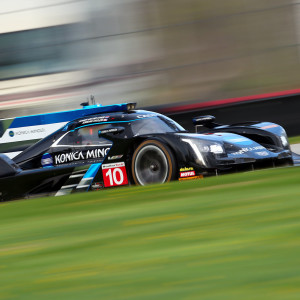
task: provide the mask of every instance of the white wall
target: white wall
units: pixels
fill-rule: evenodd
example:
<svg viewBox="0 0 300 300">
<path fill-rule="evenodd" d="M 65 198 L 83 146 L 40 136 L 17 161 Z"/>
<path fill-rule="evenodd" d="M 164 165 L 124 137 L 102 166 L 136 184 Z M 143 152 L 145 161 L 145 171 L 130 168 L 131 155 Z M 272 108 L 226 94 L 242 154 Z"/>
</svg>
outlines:
<svg viewBox="0 0 300 300">
<path fill-rule="evenodd" d="M 50 26 L 65 24 L 86 20 L 86 1 L 51 0 L 2 0 L 0 6 L 0 34 L 4 33 L 31 29 Z"/>
</svg>

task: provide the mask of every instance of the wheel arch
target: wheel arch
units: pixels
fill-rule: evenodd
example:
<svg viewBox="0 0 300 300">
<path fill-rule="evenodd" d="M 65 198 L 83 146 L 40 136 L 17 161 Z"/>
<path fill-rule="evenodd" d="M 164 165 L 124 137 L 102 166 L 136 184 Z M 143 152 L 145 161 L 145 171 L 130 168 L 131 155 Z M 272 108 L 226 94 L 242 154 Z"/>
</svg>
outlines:
<svg viewBox="0 0 300 300">
<path fill-rule="evenodd" d="M 163 151 L 166 156 L 165 151 L 170 154 L 169 155 L 170 157 L 166 159 L 171 161 L 172 168 L 168 175 L 168 179 L 166 182 L 170 181 L 175 179 L 178 169 L 178 160 L 175 149 L 172 147 L 171 143 L 168 142 L 167 139 L 157 137 L 147 136 L 145 137 L 139 137 L 134 141 L 132 149 L 130 165 L 130 172 L 131 178 L 133 183 L 138 184 L 137 181 L 136 177 L 134 173 L 134 159 L 135 161 L 137 151 L 140 151 L 146 144 L 148 140 L 150 145 L 152 141 L 155 145 L 156 142 L 158 144 L 156 145 L 162 145 L 165 149 Z M 160 146 L 158 147 L 161 148 Z"/>
</svg>

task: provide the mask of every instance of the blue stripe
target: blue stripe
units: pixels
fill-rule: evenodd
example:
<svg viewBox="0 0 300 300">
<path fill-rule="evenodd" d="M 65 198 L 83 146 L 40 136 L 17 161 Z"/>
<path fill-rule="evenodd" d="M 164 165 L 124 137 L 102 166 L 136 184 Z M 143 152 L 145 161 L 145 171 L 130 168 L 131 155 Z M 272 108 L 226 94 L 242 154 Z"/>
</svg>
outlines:
<svg viewBox="0 0 300 300">
<path fill-rule="evenodd" d="M 86 178 L 95 177 L 98 171 L 102 164 L 103 163 L 95 163 L 97 164 L 92 164 L 88 170 L 83 177 L 83 179 Z"/>
<path fill-rule="evenodd" d="M 85 174 L 82 179 L 89 178 L 91 178 L 92 176 L 93 179 L 90 184 L 88 188 L 86 188 L 86 192 L 87 191 L 90 189 L 90 185 L 91 186 L 94 179 L 94 178 L 98 172 L 98 171 L 100 168 L 102 164 L 103 163 L 95 163 L 97 164 L 92 164 L 88 170 Z"/>
<path fill-rule="evenodd" d="M 80 126 L 75 128 L 76 129 L 71 130 L 72 132 L 76 130 L 81 128 L 86 127 L 97 125 L 105 124 L 120 123 L 127 123 L 141 120 L 146 119 L 157 117 L 156 116 L 152 117 L 148 117 L 131 120 L 121 121 L 111 121 L 95 123 L 92 123 L 85 125 Z"/>
<path fill-rule="evenodd" d="M 16 117 L 13 121 L 9 128 L 17 128 L 27 126 L 41 125 L 58 123 L 63 122 L 68 122 L 81 117 L 93 114 L 100 113 L 105 113 L 123 111 L 127 111 L 127 103 L 120 104 L 102 106 L 100 105 L 87 106 L 81 109 L 67 111 L 50 113 L 35 115 L 30 116 Z"/>
</svg>

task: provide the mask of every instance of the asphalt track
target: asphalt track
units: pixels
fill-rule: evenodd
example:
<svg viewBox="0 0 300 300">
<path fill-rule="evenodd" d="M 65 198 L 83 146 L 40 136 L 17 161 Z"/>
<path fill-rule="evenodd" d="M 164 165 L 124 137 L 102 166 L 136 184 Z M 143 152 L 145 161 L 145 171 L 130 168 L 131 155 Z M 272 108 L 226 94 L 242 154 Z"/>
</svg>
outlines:
<svg viewBox="0 0 300 300">
<path fill-rule="evenodd" d="M 293 153 L 293 158 L 295 166 L 296 165 L 300 165 L 300 144 L 293 144 L 292 146 L 291 144 L 291 149 Z"/>
</svg>

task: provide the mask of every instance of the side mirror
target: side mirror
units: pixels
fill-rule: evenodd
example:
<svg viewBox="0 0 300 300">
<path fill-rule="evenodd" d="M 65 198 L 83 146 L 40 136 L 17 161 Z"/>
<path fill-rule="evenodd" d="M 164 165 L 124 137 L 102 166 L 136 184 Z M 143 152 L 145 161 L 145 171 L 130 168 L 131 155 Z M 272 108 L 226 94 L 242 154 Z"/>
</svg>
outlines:
<svg viewBox="0 0 300 300">
<path fill-rule="evenodd" d="M 98 136 L 100 137 L 105 135 L 109 135 L 113 134 L 114 135 L 122 133 L 125 129 L 124 127 L 113 127 L 115 128 L 111 128 L 100 130 L 98 132 Z"/>
<path fill-rule="evenodd" d="M 193 124 L 195 125 L 196 133 L 198 133 L 198 127 L 214 128 L 219 124 L 214 123 L 215 119 L 215 117 L 211 115 L 204 115 L 206 116 L 201 116 L 193 118 Z"/>
<path fill-rule="evenodd" d="M 211 115 L 204 115 L 206 116 L 201 116 L 193 118 L 193 124 L 196 125 L 200 125 L 204 126 L 215 121 L 215 117 Z"/>
</svg>

